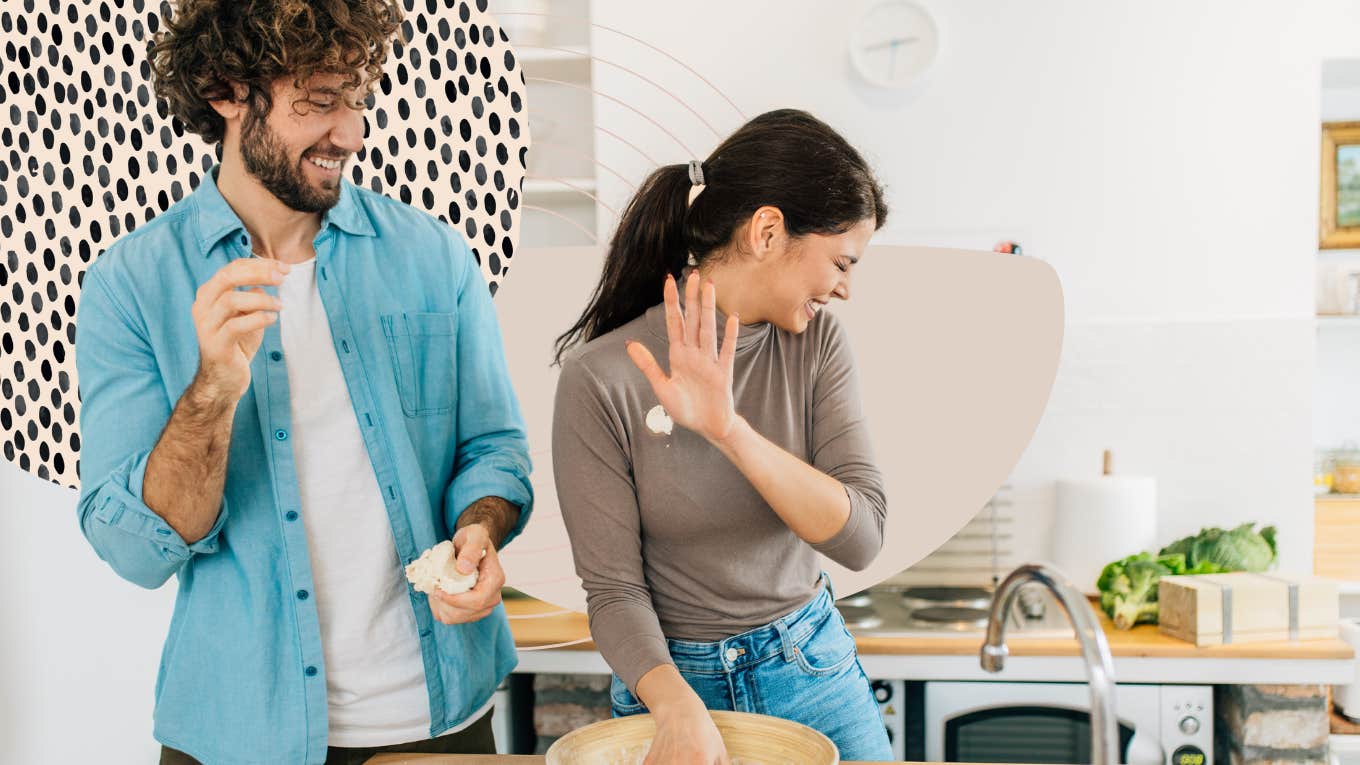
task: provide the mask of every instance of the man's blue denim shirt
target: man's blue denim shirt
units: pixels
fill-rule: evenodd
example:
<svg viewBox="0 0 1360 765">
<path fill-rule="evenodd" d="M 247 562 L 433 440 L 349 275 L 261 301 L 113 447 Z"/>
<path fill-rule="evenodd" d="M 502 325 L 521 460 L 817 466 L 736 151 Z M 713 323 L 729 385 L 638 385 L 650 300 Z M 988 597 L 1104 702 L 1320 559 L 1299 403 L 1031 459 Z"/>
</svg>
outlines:
<svg viewBox="0 0 1360 765">
<path fill-rule="evenodd" d="M 150 589 L 178 574 L 178 595 L 155 686 L 155 737 L 207 763 L 323 763 L 328 737 L 326 677 L 313 583 L 291 443 L 288 381 L 278 322 L 269 326 L 251 366 L 252 382 L 235 411 L 223 503 L 210 534 L 189 545 L 141 500 L 148 456 L 198 365 L 198 346 L 191 311 L 197 288 L 231 260 L 251 256 L 248 233 L 215 184 L 215 167 L 194 192 L 151 221 L 117 240 L 86 272 L 78 311 L 77 368 L 82 403 L 79 526 L 96 552 L 122 577 Z M 435 217 L 342 180 L 342 193 L 315 237 L 317 281 L 346 385 L 383 497 L 401 566 L 450 535 L 460 513 L 481 496 L 499 496 L 522 507 L 515 537 L 531 515 L 530 463 L 522 417 L 508 376 L 499 328 L 485 280 L 461 234 Z M 518 660 L 503 607 L 473 624 L 445 625 L 433 620 L 425 595 L 409 589 L 425 665 L 433 736 L 462 721 L 487 701 Z"/>
</svg>

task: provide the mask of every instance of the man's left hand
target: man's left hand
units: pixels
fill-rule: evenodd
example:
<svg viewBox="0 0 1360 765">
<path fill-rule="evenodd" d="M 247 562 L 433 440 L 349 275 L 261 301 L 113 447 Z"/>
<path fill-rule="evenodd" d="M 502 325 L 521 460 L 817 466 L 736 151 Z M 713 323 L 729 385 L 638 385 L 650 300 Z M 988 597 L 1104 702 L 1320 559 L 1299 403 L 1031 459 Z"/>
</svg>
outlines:
<svg viewBox="0 0 1360 765">
<path fill-rule="evenodd" d="M 506 578 L 486 527 L 479 523 L 471 523 L 459 529 L 453 538 L 458 571 L 464 573 L 478 572 L 477 582 L 471 590 L 453 596 L 437 588 L 429 597 L 430 609 L 437 620 L 445 624 L 455 624 L 475 622 L 489 615 L 501 601 L 501 590 Z"/>
</svg>

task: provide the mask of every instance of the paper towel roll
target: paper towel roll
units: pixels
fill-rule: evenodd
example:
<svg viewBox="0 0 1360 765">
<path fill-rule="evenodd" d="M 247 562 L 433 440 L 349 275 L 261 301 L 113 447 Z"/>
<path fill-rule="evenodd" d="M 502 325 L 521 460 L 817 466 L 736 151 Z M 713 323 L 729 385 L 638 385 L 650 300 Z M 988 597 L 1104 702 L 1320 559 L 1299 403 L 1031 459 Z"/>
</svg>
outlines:
<svg viewBox="0 0 1360 765">
<path fill-rule="evenodd" d="M 1052 558 L 1056 566 L 1083 592 L 1096 593 L 1096 579 L 1107 563 L 1144 550 L 1156 551 L 1157 528 L 1156 481 L 1150 477 L 1107 475 L 1096 478 L 1076 480 L 1061 480 L 1057 482 L 1055 519 L 1052 536 Z"/>
</svg>

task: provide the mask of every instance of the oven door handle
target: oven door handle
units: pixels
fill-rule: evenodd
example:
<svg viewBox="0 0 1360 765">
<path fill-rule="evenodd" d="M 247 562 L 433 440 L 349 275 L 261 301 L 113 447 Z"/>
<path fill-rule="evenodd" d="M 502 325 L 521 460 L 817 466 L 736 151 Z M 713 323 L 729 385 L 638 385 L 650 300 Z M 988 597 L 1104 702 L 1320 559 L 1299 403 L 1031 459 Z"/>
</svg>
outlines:
<svg viewBox="0 0 1360 765">
<path fill-rule="evenodd" d="M 1130 740 L 1126 756 L 1122 761 L 1128 765 L 1166 765 L 1167 754 L 1163 750 L 1159 742 L 1152 736 L 1136 728 L 1134 734 Z"/>
</svg>

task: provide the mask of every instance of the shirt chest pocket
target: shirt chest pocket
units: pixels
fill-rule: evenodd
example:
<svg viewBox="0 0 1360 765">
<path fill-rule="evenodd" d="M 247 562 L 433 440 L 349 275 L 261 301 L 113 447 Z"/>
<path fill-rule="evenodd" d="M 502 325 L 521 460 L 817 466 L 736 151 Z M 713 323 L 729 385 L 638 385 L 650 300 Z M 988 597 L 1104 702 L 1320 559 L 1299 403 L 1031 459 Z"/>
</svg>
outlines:
<svg viewBox="0 0 1360 765">
<path fill-rule="evenodd" d="M 380 315 L 380 322 L 390 353 L 403 413 L 409 417 L 447 414 L 454 405 L 456 397 L 456 315 L 452 313 L 400 313 Z"/>
</svg>

